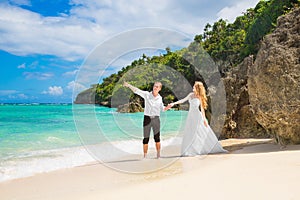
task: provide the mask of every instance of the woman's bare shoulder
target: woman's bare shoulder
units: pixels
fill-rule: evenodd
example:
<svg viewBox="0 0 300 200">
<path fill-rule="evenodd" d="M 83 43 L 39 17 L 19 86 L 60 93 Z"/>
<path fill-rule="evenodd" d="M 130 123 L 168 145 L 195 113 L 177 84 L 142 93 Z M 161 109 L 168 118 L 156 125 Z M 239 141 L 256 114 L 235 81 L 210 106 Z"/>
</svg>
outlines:
<svg viewBox="0 0 300 200">
<path fill-rule="evenodd" d="M 194 95 L 194 93 L 192 92 L 188 94 L 189 97 L 193 97 Z"/>
</svg>

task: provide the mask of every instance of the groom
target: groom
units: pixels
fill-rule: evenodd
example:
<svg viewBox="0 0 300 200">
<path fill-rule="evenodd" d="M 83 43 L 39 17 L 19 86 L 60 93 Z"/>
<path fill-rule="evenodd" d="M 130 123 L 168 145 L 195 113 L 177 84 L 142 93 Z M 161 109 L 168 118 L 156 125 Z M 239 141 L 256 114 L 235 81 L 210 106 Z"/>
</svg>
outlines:
<svg viewBox="0 0 300 200">
<path fill-rule="evenodd" d="M 123 86 L 130 88 L 135 94 L 137 94 L 143 98 L 145 102 L 144 114 L 143 127 L 143 135 L 144 137 L 143 142 L 143 146 L 144 158 L 146 157 L 148 149 L 148 145 L 151 129 L 152 128 L 153 129 L 154 139 L 156 144 L 157 158 L 161 157 L 160 156 L 160 147 L 161 149 L 160 140 L 160 112 L 168 110 L 171 106 L 169 104 L 166 108 L 163 104 L 162 98 L 159 93 L 159 92 L 162 88 L 162 86 L 161 82 L 156 82 L 154 83 L 152 92 L 144 91 L 137 88 L 133 86 L 126 82 L 124 82 Z"/>
</svg>

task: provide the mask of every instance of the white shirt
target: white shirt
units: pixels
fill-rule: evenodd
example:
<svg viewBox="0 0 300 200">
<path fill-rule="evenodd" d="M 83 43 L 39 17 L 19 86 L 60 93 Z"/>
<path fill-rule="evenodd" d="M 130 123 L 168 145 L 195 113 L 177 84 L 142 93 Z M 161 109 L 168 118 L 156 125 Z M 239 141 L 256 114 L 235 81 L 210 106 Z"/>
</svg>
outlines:
<svg viewBox="0 0 300 200">
<path fill-rule="evenodd" d="M 144 115 L 151 116 L 160 116 L 160 112 L 164 110 L 164 106 L 163 104 L 162 97 L 158 94 L 155 98 L 152 93 L 153 92 L 144 91 L 137 88 L 135 92 L 133 93 L 137 94 L 142 97 L 145 101 Z"/>
</svg>

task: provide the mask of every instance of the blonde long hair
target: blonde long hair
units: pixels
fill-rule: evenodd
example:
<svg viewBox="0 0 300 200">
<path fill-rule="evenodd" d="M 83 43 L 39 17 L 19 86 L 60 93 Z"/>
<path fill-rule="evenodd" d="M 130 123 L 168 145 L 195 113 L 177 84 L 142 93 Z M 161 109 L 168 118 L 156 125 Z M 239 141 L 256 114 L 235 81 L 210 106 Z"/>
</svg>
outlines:
<svg viewBox="0 0 300 200">
<path fill-rule="evenodd" d="M 206 91 L 204 86 L 202 82 L 198 81 L 196 81 L 194 85 L 195 87 L 195 96 L 200 99 L 202 105 L 205 110 L 207 109 L 208 103 L 207 105 L 207 100 Z"/>
</svg>

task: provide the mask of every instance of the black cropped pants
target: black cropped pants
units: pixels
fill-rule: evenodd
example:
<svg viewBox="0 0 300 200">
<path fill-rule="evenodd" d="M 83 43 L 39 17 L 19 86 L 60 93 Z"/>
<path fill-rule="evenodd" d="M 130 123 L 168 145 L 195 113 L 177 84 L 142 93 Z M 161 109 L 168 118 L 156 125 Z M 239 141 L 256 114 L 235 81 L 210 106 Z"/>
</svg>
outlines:
<svg viewBox="0 0 300 200">
<path fill-rule="evenodd" d="M 149 142 L 150 135 L 151 129 L 153 130 L 154 138 L 155 143 L 160 142 L 160 120 L 159 116 L 149 117 L 151 116 L 144 115 L 143 128 L 143 134 L 144 138 L 143 140 L 143 144 L 148 144 Z"/>
</svg>

